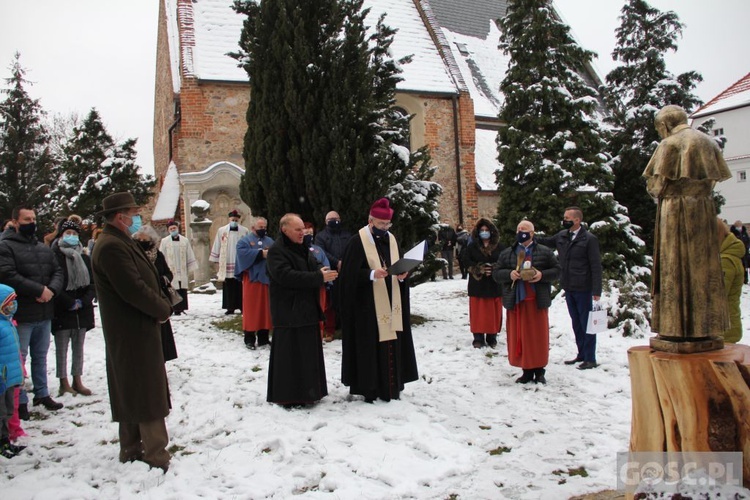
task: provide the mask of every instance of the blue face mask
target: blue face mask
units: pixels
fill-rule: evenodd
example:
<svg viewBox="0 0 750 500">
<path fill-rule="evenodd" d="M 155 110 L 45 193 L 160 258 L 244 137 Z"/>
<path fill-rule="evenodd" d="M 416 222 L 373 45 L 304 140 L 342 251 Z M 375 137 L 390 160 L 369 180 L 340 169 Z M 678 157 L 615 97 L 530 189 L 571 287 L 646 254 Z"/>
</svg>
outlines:
<svg viewBox="0 0 750 500">
<path fill-rule="evenodd" d="M 136 233 L 142 226 L 142 220 L 140 215 L 132 215 L 134 216 L 129 216 L 131 219 L 131 224 L 128 228 L 128 230 L 131 235 Z"/>
<path fill-rule="evenodd" d="M 479 237 L 484 240 L 486 240 L 490 239 L 491 235 L 492 234 L 488 231 L 480 231 L 479 233 Z"/>
<path fill-rule="evenodd" d="M 238 227 L 238 225 L 237 221 L 230 221 L 230 228 L 234 229 Z"/>
<path fill-rule="evenodd" d="M 173 237 L 177 237 L 179 235 L 179 231 L 175 230 L 174 231 L 170 231 L 170 235 Z"/>
<path fill-rule="evenodd" d="M 68 234 L 69 235 L 64 235 L 62 239 L 65 244 L 72 247 L 74 246 L 78 246 L 79 242 L 79 237 L 78 235 Z"/>
</svg>

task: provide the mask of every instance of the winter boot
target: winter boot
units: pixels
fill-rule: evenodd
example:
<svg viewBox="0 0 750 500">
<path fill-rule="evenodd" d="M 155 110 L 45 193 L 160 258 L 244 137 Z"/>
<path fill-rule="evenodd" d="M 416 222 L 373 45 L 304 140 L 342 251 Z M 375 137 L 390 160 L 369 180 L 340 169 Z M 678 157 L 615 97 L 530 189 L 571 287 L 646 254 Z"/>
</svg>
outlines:
<svg viewBox="0 0 750 500">
<path fill-rule="evenodd" d="M 487 334 L 486 336 L 486 340 L 487 344 L 490 348 L 496 348 L 497 344 L 497 334 Z"/>
<path fill-rule="evenodd" d="M 0 455 L 9 459 L 14 457 L 18 455 L 22 451 L 26 448 L 26 446 L 12 445 L 9 440 L 6 436 L 5 438 L 0 439 Z"/>
<path fill-rule="evenodd" d="M 517 378 L 514 383 L 518 383 L 525 384 L 532 381 L 534 377 L 534 370 L 531 370 L 523 369 L 523 373 L 521 377 Z"/>
<path fill-rule="evenodd" d="M 269 345 L 270 345 L 269 336 L 269 331 L 267 330 L 260 330 L 257 332 L 258 338 L 258 347 Z"/>
<path fill-rule="evenodd" d="M 93 392 L 82 384 L 81 376 L 73 376 L 73 390 L 78 393 L 85 396 L 90 396 Z"/>
<path fill-rule="evenodd" d="M 58 394 L 58 396 L 63 396 L 65 393 L 76 394 L 76 391 L 71 387 L 67 378 L 60 378 L 60 386 Z"/>
<path fill-rule="evenodd" d="M 30 419 L 30 417 L 27 403 L 19 403 L 18 411 L 19 419 L 25 421 L 31 420 Z"/>
<path fill-rule="evenodd" d="M 244 331 L 244 342 L 247 349 L 254 350 L 256 349 L 255 342 L 256 344 L 256 336 L 255 332 L 251 331 Z"/>
<path fill-rule="evenodd" d="M 534 374 L 534 382 L 537 383 L 546 384 L 546 380 L 545 376 L 546 370 L 543 368 L 538 368 L 533 370 Z"/>
<path fill-rule="evenodd" d="M 485 338 L 484 334 L 476 334 L 476 333 L 472 335 L 474 339 L 472 344 L 474 348 L 481 348 L 486 346 L 485 342 Z"/>
</svg>

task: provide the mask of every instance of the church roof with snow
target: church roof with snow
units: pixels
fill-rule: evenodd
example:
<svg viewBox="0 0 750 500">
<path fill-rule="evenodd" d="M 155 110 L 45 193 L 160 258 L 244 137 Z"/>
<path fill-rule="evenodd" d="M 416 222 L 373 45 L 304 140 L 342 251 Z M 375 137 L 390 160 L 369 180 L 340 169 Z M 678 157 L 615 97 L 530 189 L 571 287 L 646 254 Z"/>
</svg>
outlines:
<svg viewBox="0 0 750 500">
<path fill-rule="evenodd" d="M 693 118 L 697 118 L 742 107 L 750 106 L 750 72 L 711 100 L 690 116 Z"/>
</svg>

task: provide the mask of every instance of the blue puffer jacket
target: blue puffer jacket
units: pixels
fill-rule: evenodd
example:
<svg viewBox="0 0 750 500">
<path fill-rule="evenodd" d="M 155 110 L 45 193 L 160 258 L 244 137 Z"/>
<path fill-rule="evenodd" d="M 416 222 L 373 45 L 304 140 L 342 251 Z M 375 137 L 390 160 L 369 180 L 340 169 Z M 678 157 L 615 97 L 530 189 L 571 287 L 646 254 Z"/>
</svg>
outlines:
<svg viewBox="0 0 750 500">
<path fill-rule="evenodd" d="M 1 395 L 8 388 L 21 384 L 23 380 L 20 358 L 20 347 L 18 335 L 15 327 L 12 322 L 12 315 L 4 307 L 0 309 L 0 390 Z M 4 284 L 0 284 L 0 305 L 2 305 L 11 294 L 15 295 L 14 289 Z"/>
</svg>

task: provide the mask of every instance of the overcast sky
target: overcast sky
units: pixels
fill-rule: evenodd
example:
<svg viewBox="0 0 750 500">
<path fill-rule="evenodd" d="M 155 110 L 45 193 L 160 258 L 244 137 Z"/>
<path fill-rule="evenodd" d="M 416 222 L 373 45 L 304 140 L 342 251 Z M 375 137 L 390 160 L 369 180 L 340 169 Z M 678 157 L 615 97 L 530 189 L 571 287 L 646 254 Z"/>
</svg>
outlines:
<svg viewBox="0 0 750 500">
<path fill-rule="evenodd" d="M 97 108 L 110 133 L 118 139 L 138 138 L 138 162 L 146 172 L 153 173 L 152 135 L 155 56 L 158 0 L 0 0 L 0 76 L 7 79 L 14 52 L 21 52 L 21 64 L 28 70 L 27 79 L 35 84 L 28 91 L 50 113 L 78 113 L 82 118 L 92 106 Z M 651 0 L 650 4 L 661 10 L 675 10 L 686 27 L 677 53 L 667 56 L 668 69 L 676 74 L 691 70 L 700 71 L 705 80 L 697 89 L 698 96 L 707 101 L 750 71 L 750 30 L 746 27 L 750 16 L 750 0 Z M 598 53 L 599 57 L 595 64 L 602 78 L 615 66 L 610 56 L 615 43 L 614 31 L 619 24 L 618 17 L 623 2 L 619 0 L 555 0 L 555 4 L 583 46 Z"/>
</svg>

